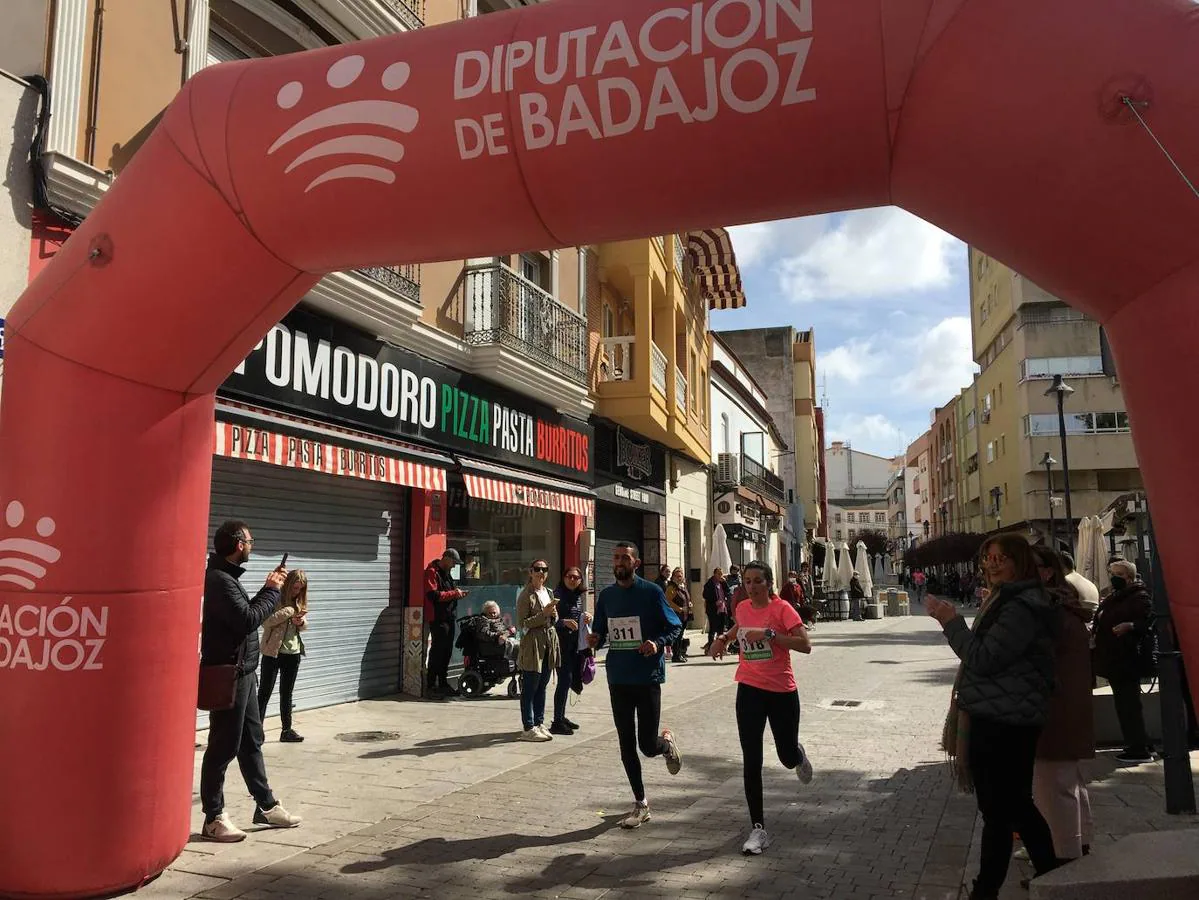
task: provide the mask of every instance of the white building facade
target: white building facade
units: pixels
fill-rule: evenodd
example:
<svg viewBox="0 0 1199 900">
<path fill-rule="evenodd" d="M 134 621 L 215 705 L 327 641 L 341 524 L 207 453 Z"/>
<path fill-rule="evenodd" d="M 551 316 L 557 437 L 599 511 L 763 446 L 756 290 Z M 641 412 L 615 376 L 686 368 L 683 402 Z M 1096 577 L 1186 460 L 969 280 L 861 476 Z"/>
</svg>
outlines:
<svg viewBox="0 0 1199 900">
<path fill-rule="evenodd" d="M 732 351 L 714 336 L 711 370 L 711 389 L 712 455 L 715 467 L 712 485 L 712 525 L 724 525 L 732 562 L 740 566 L 753 559 L 765 559 L 779 574 L 792 564 L 784 552 L 785 541 L 781 537 L 786 506 L 784 483 L 779 474 L 780 459 L 790 451 L 774 421 L 767 411 L 766 395 Z"/>
</svg>

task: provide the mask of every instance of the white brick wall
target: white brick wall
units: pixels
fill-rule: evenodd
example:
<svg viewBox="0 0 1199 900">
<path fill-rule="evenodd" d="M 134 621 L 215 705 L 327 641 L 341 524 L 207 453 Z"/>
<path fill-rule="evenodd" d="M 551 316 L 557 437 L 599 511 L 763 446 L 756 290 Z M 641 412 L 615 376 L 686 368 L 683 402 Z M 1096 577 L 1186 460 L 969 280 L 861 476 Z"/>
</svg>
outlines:
<svg viewBox="0 0 1199 900">
<path fill-rule="evenodd" d="M 687 567 L 688 561 L 683 558 L 684 547 L 683 526 L 685 519 L 693 519 L 699 523 L 698 534 L 692 534 L 692 550 L 691 567 L 699 568 L 704 576 L 709 555 L 712 529 L 709 496 L 709 476 L 706 468 L 696 463 L 678 456 L 668 457 L 668 477 L 672 466 L 678 471 L 679 475 L 676 488 L 668 488 L 667 503 L 667 561 L 672 567 L 679 566 Z M 691 585 L 693 603 L 699 603 L 702 581 Z"/>
</svg>

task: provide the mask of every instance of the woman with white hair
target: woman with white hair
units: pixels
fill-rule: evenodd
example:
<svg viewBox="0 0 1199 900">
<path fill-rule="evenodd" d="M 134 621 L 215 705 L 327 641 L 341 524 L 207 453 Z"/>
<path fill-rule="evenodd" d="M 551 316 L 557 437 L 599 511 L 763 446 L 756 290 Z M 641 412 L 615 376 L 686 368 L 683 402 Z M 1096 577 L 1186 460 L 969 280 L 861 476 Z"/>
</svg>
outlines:
<svg viewBox="0 0 1199 900">
<path fill-rule="evenodd" d="M 1117 559 L 1109 564 L 1112 592 L 1100 602 L 1093 627 L 1095 672 L 1108 680 L 1125 744 L 1123 751 L 1115 758 L 1119 764 L 1140 764 L 1153 761 L 1153 751 L 1145 727 L 1140 687 L 1142 677 L 1148 675 L 1152 662 L 1145 646 L 1153 627 L 1153 612 L 1150 594 L 1138 574 L 1136 566 L 1127 560 Z"/>
</svg>

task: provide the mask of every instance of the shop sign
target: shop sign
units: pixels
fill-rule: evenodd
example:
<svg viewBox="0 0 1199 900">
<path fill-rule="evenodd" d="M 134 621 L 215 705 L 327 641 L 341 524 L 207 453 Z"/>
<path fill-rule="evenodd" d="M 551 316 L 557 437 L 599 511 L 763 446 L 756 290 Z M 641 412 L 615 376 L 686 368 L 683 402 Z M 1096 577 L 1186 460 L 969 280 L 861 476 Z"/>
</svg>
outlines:
<svg viewBox="0 0 1199 900">
<path fill-rule="evenodd" d="M 740 500 L 735 493 L 728 493 L 717 499 L 714 505 L 716 524 L 731 525 L 742 525 L 755 530 L 761 530 L 761 515 L 760 510 Z"/>
<path fill-rule="evenodd" d="M 616 464 L 618 468 L 624 468 L 628 476 L 634 480 L 641 481 L 652 476 L 652 449 L 649 445 L 636 442 L 630 439 L 623 430 L 617 428 L 616 439 Z"/>
<path fill-rule="evenodd" d="M 595 464 L 599 483 L 619 481 L 631 488 L 641 486 L 662 491 L 665 483 L 666 455 L 662 448 L 646 440 L 640 440 L 632 433 L 620 427 L 613 427 L 602 421 L 596 421 L 594 425 L 595 441 Z"/>
<path fill-rule="evenodd" d="M 299 308 L 268 332 L 219 390 L 222 395 L 241 397 L 300 412 L 319 419 L 342 422 L 379 434 L 414 439 L 441 449 L 451 449 L 510 465 L 585 482 L 592 480 L 593 430 L 589 424 L 565 416 L 516 393 L 374 339 L 346 325 Z"/>
</svg>

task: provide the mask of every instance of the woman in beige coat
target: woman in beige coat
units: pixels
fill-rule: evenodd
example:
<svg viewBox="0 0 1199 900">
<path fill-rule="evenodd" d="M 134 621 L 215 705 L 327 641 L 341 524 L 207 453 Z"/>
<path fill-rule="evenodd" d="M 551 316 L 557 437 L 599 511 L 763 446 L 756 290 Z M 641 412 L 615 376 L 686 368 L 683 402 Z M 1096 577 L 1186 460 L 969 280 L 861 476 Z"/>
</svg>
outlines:
<svg viewBox="0 0 1199 900">
<path fill-rule="evenodd" d="M 293 691 L 301 659 L 305 652 L 301 633 L 307 629 L 306 617 L 308 606 L 307 592 L 308 582 L 305 571 L 297 568 L 288 574 L 281 589 L 276 609 L 263 624 L 261 676 L 258 699 L 261 717 L 265 720 L 267 708 L 277 677 L 280 681 L 280 713 L 282 721 L 281 742 L 299 743 L 305 739 L 292 728 Z"/>
<path fill-rule="evenodd" d="M 560 649 L 555 628 L 557 600 L 546 586 L 549 572 L 548 562 L 535 559 L 529 570 L 529 578 L 517 601 L 517 622 L 522 631 L 517 663 L 522 675 L 521 708 L 523 730 L 519 738 L 528 741 L 549 741 L 553 738 L 543 725 L 547 690 L 550 676 L 560 665 Z"/>
</svg>

